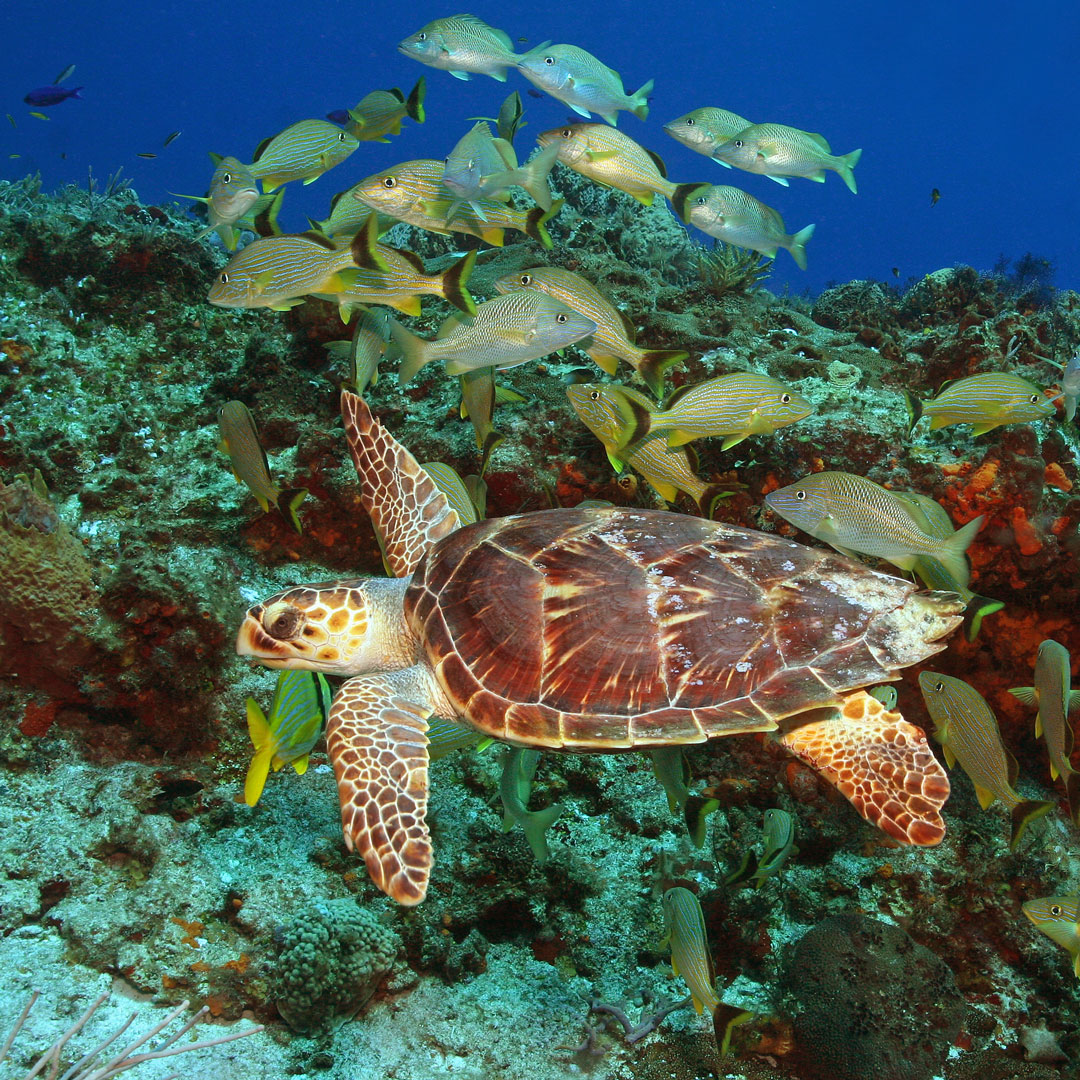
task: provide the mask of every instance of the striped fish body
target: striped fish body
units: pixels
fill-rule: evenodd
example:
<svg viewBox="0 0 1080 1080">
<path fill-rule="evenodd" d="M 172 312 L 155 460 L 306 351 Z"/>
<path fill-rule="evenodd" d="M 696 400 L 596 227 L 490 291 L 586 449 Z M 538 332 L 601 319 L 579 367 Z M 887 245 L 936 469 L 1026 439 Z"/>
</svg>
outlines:
<svg viewBox="0 0 1080 1080">
<path fill-rule="evenodd" d="M 1041 932 L 1068 951 L 1072 957 L 1074 974 L 1080 979 L 1080 895 L 1047 897 L 1030 900 L 1021 905 L 1023 912 Z"/>
<path fill-rule="evenodd" d="M 547 220 L 561 209 L 562 201 L 556 202 L 548 212 L 539 207 L 531 211 L 521 210 L 494 199 L 477 200 L 479 211 L 469 203 L 458 207 L 451 222 L 448 215 L 457 198 L 442 184 L 444 162 L 432 159 L 420 159 L 401 164 L 367 178 L 350 189 L 354 198 L 373 209 L 423 229 L 446 234 L 458 232 L 479 237 L 496 246 L 503 246 L 503 231 L 508 229 L 525 233 L 550 249 L 552 244 L 544 226 Z"/>
<path fill-rule="evenodd" d="M 772 808 L 765 811 L 763 828 L 764 850 L 761 858 L 753 874 L 756 888 L 760 888 L 768 878 L 780 872 L 787 859 L 797 850 L 794 845 L 795 833 L 795 822 L 792 815 L 782 809 Z"/>
<path fill-rule="evenodd" d="M 826 471 L 807 476 L 793 484 L 769 493 L 764 500 L 771 509 L 802 530 L 847 554 L 857 552 L 882 558 L 905 570 L 912 569 L 918 556 L 932 556 L 940 561 L 957 581 L 965 580 L 969 572 L 965 553 L 982 523 L 981 516 L 944 539 L 925 531 L 914 517 L 909 504 L 902 498 L 870 480 L 850 473 Z"/>
<path fill-rule="evenodd" d="M 463 480 L 457 471 L 443 462 L 426 462 L 421 467 L 431 478 L 433 482 L 446 497 L 451 509 L 457 513 L 460 524 L 465 525 L 475 523 L 479 516 Z"/>
<path fill-rule="evenodd" d="M 645 120 L 649 112 L 648 97 L 654 87 L 651 79 L 633 95 L 626 95 L 621 76 L 585 50 L 573 45 L 543 43 L 519 58 L 517 66 L 522 75 L 540 89 L 568 105 L 576 112 L 588 118 L 593 111 L 615 126 L 619 109 L 631 111 L 640 119 Z"/>
<path fill-rule="evenodd" d="M 919 684 L 929 713 L 935 724 L 935 737 L 943 747 L 950 768 L 958 761 L 974 784 L 980 804 L 986 809 L 996 798 L 1011 810 L 1023 800 L 1014 788 L 1017 774 L 1017 763 L 1004 746 L 996 717 L 985 699 L 966 682 L 937 672 L 924 671 L 919 674 Z"/>
<path fill-rule="evenodd" d="M 698 153 L 713 157 L 717 148 L 751 125 L 750 121 L 727 110 L 715 107 L 701 107 L 665 124 L 664 131 L 679 142 Z M 731 168 L 729 163 L 713 158 L 726 167 Z"/>
<path fill-rule="evenodd" d="M 612 467 L 620 474 L 628 466 L 640 474 L 666 502 L 674 504 L 680 491 L 693 498 L 704 516 L 709 516 L 712 504 L 724 492 L 717 486 L 707 484 L 696 475 L 690 453 L 686 448 L 670 449 L 663 434 L 647 435 L 626 452 L 619 449 L 620 440 L 625 443 L 624 418 L 619 395 L 629 395 L 642 407 L 649 407 L 649 399 L 628 387 L 609 384 L 584 383 L 567 386 L 567 394 L 577 415 L 604 446 Z"/>
<path fill-rule="evenodd" d="M 692 996 L 694 1007 L 700 1015 L 705 1008 L 712 1015 L 721 1003 L 715 991 L 715 977 L 702 910 L 697 897 L 686 888 L 676 887 L 666 891 L 662 901 L 666 943 L 670 946 L 673 973 L 682 978 Z"/>
<path fill-rule="evenodd" d="M 425 118 L 423 103 L 426 90 L 426 79 L 421 75 L 407 99 L 400 89 L 370 91 L 349 113 L 350 120 L 345 126 L 347 131 L 360 142 L 369 141 L 390 142 L 386 135 L 399 135 L 403 120 L 408 117 L 422 123 Z"/>
<path fill-rule="evenodd" d="M 360 268 L 346 290 L 331 297 L 345 310 L 354 306 L 385 305 L 408 315 L 420 315 L 421 309 L 420 296 L 431 295 L 445 299 L 469 314 L 476 312 L 476 306 L 466 288 L 466 283 L 475 263 L 477 251 L 471 251 L 445 270 L 434 274 L 427 273 L 419 256 L 410 251 L 377 245 L 378 256 L 386 263 L 386 269 Z"/>
<path fill-rule="evenodd" d="M 823 182 L 827 170 L 837 171 L 853 193 L 857 191 L 852 170 L 861 156 L 861 149 L 839 156 L 834 156 L 828 143 L 821 135 L 780 124 L 766 123 L 751 125 L 733 136 L 715 150 L 715 158 L 737 168 L 783 181 L 784 177 L 800 177 Z"/>
<path fill-rule="evenodd" d="M 677 186 L 667 179 L 659 158 L 624 134 L 606 124 L 588 123 L 575 123 L 543 132 L 538 137 L 539 145 L 546 147 L 561 140 L 558 156 L 559 162 L 594 182 L 623 191 L 644 205 L 652 205 L 655 193 L 670 199 Z"/>
<path fill-rule="evenodd" d="M 264 190 L 271 191 L 289 181 L 303 180 L 306 185 L 346 159 L 359 145 L 358 140 L 347 131 L 325 120 L 311 119 L 297 122 L 260 144 L 250 168 L 253 177 L 263 180 Z"/>
<path fill-rule="evenodd" d="M 724 436 L 722 447 L 726 451 L 750 435 L 770 434 L 811 414 L 814 408 L 806 399 L 778 380 L 753 372 L 734 372 L 676 390 L 662 409 L 651 414 L 649 431 L 666 431 L 669 446 L 679 446 L 701 437 Z"/>
<path fill-rule="evenodd" d="M 931 418 L 930 429 L 934 430 L 954 424 L 969 423 L 973 425 L 973 435 L 978 436 L 1002 425 L 1040 420 L 1055 414 L 1055 406 L 1036 385 L 1011 373 L 991 372 L 966 377 L 947 384 L 933 399 L 923 402 L 907 394 L 912 429 L 923 414 Z"/>
<path fill-rule="evenodd" d="M 1061 384 L 1065 419 L 1070 422 L 1074 419 L 1077 409 L 1078 400 L 1080 400 L 1080 353 L 1076 353 L 1064 366 L 1062 375 Z"/>
<path fill-rule="evenodd" d="M 472 15 L 462 14 L 433 20 L 398 44 L 399 52 L 431 67 L 448 71 L 456 77 L 468 80 L 472 73 L 488 75 L 500 81 L 506 81 L 506 67 L 514 66 L 519 58 L 514 52 L 509 36 L 504 32 L 490 26 Z"/>
<path fill-rule="evenodd" d="M 345 290 L 357 272 L 350 246 L 337 246 L 318 234 L 306 233 L 266 237 L 250 244 L 235 255 L 217 277 L 208 294 L 209 302 L 218 306 L 242 308 L 267 307 L 278 311 L 295 306 L 301 297 L 315 293 L 335 294 Z"/>
<path fill-rule="evenodd" d="M 408 382 L 425 363 L 442 360 L 448 374 L 457 375 L 476 368 L 505 368 L 536 360 L 595 332 L 595 323 L 550 296 L 531 290 L 519 290 L 481 303 L 473 317 L 452 316 L 444 322 L 436 339 L 430 342 L 417 337 L 395 323 L 391 334 L 404 353 L 398 377 L 403 382 Z"/>
<path fill-rule="evenodd" d="M 775 258 L 778 248 L 788 250 L 801 269 L 806 269 L 805 246 L 813 234 L 814 226 L 810 225 L 795 234 L 788 234 L 781 216 L 777 211 L 740 189 L 726 185 L 683 185 L 678 187 L 672 197 L 673 205 L 685 222 L 726 243 L 759 252 L 769 258 Z"/>
<path fill-rule="evenodd" d="M 365 309 L 360 314 L 351 339 L 348 343 L 349 374 L 348 389 L 361 396 L 368 386 L 376 384 L 378 376 L 378 365 L 385 353 L 389 335 L 389 316 L 387 312 L 375 313 Z"/>
<path fill-rule="evenodd" d="M 1080 705 L 1080 691 L 1071 691 L 1071 658 L 1068 650 L 1058 642 L 1048 639 L 1040 644 L 1035 665 L 1034 686 L 1011 689 L 1010 693 L 1023 703 L 1037 707 L 1036 736 L 1045 738 L 1053 780 L 1074 773 L 1070 761 L 1073 744 L 1073 731 L 1067 716 L 1070 710 Z M 1070 805 L 1077 792 L 1070 790 Z"/>
<path fill-rule="evenodd" d="M 591 319 L 598 327 L 584 350 L 602 370 L 613 376 L 619 359 L 628 362 L 651 387 L 654 381 L 662 383 L 664 373 L 668 367 L 687 358 L 688 352 L 672 350 L 650 350 L 638 347 L 634 342 L 636 328 L 600 291 L 584 278 L 570 271 L 555 267 L 538 267 L 525 271 L 508 274 L 494 282 L 499 293 L 507 293 L 515 289 L 530 288 L 544 292 Z"/>
</svg>

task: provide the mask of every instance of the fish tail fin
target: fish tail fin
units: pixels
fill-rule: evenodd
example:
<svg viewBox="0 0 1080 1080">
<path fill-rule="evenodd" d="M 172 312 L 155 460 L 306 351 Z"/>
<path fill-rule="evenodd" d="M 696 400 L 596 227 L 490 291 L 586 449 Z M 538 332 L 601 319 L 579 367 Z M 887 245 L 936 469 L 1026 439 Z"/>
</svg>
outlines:
<svg viewBox="0 0 1080 1080">
<path fill-rule="evenodd" d="M 1004 607 L 1004 602 L 977 594 L 973 594 L 967 603 L 964 616 L 965 636 L 969 642 L 973 642 L 979 634 L 983 618 L 1000 610 Z"/>
<path fill-rule="evenodd" d="M 1070 810 L 1070 815 L 1074 823 L 1080 823 L 1080 772 L 1070 770 L 1064 778 L 1066 793 Z"/>
<path fill-rule="evenodd" d="M 419 123 L 425 122 L 426 116 L 424 106 L 424 102 L 426 95 L 426 77 L 421 74 L 406 100 L 406 113 L 410 118 Z"/>
<path fill-rule="evenodd" d="M 662 397 L 664 379 L 667 369 L 687 359 L 690 353 L 682 350 L 644 350 L 640 356 L 639 362 L 635 365 L 639 374 L 652 392 L 658 399 Z"/>
<path fill-rule="evenodd" d="M 813 235 L 816 225 L 810 224 L 795 234 L 791 239 L 790 253 L 801 270 L 807 270 L 806 245 Z"/>
<path fill-rule="evenodd" d="M 551 209 L 552 197 L 548 181 L 548 176 L 557 160 L 561 144 L 559 140 L 555 140 L 524 165 L 515 171 L 518 177 L 516 181 L 544 210 Z"/>
<path fill-rule="evenodd" d="M 961 582 L 967 580 L 969 569 L 966 553 L 984 521 L 984 515 L 980 515 L 959 529 L 943 543 L 936 556 L 948 573 L 956 580 Z"/>
<path fill-rule="evenodd" d="M 910 391 L 904 390 L 904 397 L 909 418 L 908 429 L 908 435 L 909 437 L 923 415 L 923 402 L 914 396 Z"/>
<path fill-rule="evenodd" d="M 860 148 L 842 156 L 839 160 L 843 163 L 836 169 L 846 185 L 853 194 L 857 194 L 857 187 L 853 172 L 853 170 L 861 158 L 862 149 Z"/>
<path fill-rule="evenodd" d="M 467 282 L 474 268 L 478 252 L 474 248 L 442 274 L 442 296 L 454 306 L 470 315 L 475 315 L 477 310 L 475 302 L 467 288 Z"/>
<path fill-rule="evenodd" d="M 245 802 L 252 807 L 256 805 L 260 797 L 268 775 L 271 759 L 274 753 L 274 744 L 269 725 L 261 708 L 252 698 L 248 698 L 246 704 L 247 719 L 249 734 L 256 751 L 248 770 L 245 782 Z"/>
<path fill-rule="evenodd" d="M 705 487 L 697 501 L 700 513 L 704 518 L 711 520 L 715 505 L 719 500 L 732 496 L 735 492 L 731 489 L 731 485 L 715 484 L 710 484 Z"/>
<path fill-rule="evenodd" d="M 350 253 L 355 264 L 359 268 L 377 271 L 388 272 L 390 268 L 385 258 L 379 251 L 377 246 L 378 234 L 377 214 L 373 211 L 365 219 L 364 224 L 357 232 L 350 244 Z"/>
<path fill-rule="evenodd" d="M 708 185 L 696 184 L 678 184 L 670 196 L 671 205 L 680 219 L 685 224 L 690 224 L 686 204 L 691 194 L 698 189 Z"/>
<path fill-rule="evenodd" d="M 747 849 L 739 866 L 723 880 L 725 885 L 734 885 L 750 880 L 758 868 L 759 861 L 755 852 Z"/>
<path fill-rule="evenodd" d="M 539 205 L 528 213 L 525 224 L 525 231 L 528 236 L 537 241 L 546 249 L 551 250 L 553 245 L 550 235 L 546 227 L 547 222 L 557 215 L 564 205 L 564 200 L 558 199 L 546 210 Z"/>
<path fill-rule="evenodd" d="M 615 444 L 616 451 L 635 447 L 650 431 L 654 415 L 651 410 L 635 399 L 613 389 L 611 399 L 619 418 L 619 432 Z"/>
<path fill-rule="evenodd" d="M 538 864 L 543 864 L 549 856 L 549 851 L 546 839 L 546 832 L 562 812 L 562 805 L 557 803 L 549 806 L 543 810 L 526 812 L 520 819 L 520 823 Z"/>
<path fill-rule="evenodd" d="M 424 339 L 412 333 L 395 321 L 390 321 L 390 335 L 402 354 L 398 376 L 399 384 L 404 384 L 410 381 L 431 358 L 430 343 Z"/>
<path fill-rule="evenodd" d="M 279 492 L 276 502 L 276 507 L 283 518 L 298 534 L 302 534 L 302 529 L 297 510 L 308 494 L 308 489 L 298 488 L 296 489 L 284 489 Z"/>
<path fill-rule="evenodd" d="M 1009 845 L 1010 852 L 1016 850 L 1029 824 L 1050 812 L 1057 804 L 1053 801 L 1031 801 L 1025 800 L 1017 804 L 1011 811 L 1012 828 Z"/>
<path fill-rule="evenodd" d="M 652 93 L 654 86 L 654 80 L 650 79 L 643 85 L 642 85 L 632 97 L 634 105 L 630 111 L 640 119 L 644 121 L 647 117 L 649 112 L 648 97 Z"/>
</svg>

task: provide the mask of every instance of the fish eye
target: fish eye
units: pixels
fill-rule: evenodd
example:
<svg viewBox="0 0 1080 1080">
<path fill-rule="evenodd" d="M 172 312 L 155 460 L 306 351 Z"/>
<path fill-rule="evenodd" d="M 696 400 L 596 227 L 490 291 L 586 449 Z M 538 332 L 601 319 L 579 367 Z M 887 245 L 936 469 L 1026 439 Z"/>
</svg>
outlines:
<svg viewBox="0 0 1080 1080">
<path fill-rule="evenodd" d="M 568 127 L 563 129 L 561 133 L 562 137 L 566 138 L 570 138 L 573 136 L 573 132 L 572 128 Z"/>
<path fill-rule="evenodd" d="M 1062 908 L 1058 905 L 1052 905 L 1049 909 L 1050 914 L 1056 917 L 1062 915 Z"/>
<path fill-rule="evenodd" d="M 940 681 L 934 685 L 934 692 L 942 692 L 944 689 L 944 683 Z"/>
<path fill-rule="evenodd" d="M 554 57 L 548 56 L 544 58 L 544 63 L 549 66 L 554 65 L 555 61 Z"/>
<path fill-rule="evenodd" d="M 597 402 L 600 398 L 600 393 L 596 390 L 592 390 L 589 395 L 590 399 Z"/>
<path fill-rule="evenodd" d="M 695 122 L 693 118 L 687 118 L 685 122 L 687 126 L 693 126 Z"/>
<path fill-rule="evenodd" d="M 1039 397 L 1041 395 L 1031 395 L 1030 399 L 1029 399 L 1032 404 L 1038 403 Z"/>
<path fill-rule="evenodd" d="M 567 315 L 564 313 L 558 313 L 555 320 L 559 323 L 565 323 L 567 320 Z"/>
<path fill-rule="evenodd" d="M 422 41 L 426 40 L 427 35 L 423 31 L 417 35 L 417 41 Z"/>
<path fill-rule="evenodd" d="M 222 177 L 223 184 L 227 184 L 231 183 L 232 178 L 230 173 L 226 172 Z"/>
<path fill-rule="evenodd" d="M 338 133 L 337 140 L 340 142 L 345 142 L 346 132 L 343 130 Z"/>
<path fill-rule="evenodd" d="M 223 272 L 219 278 L 220 283 L 224 284 L 228 283 L 230 279 L 227 273 Z"/>
<path fill-rule="evenodd" d="M 396 178 L 392 176 L 383 177 L 382 183 L 385 189 L 393 189 L 397 183 Z"/>
<path fill-rule="evenodd" d="M 780 403 L 785 404 L 790 403 L 791 399 L 791 394 L 783 393 L 780 398 Z"/>
<path fill-rule="evenodd" d="M 736 148 L 740 148 L 744 145 L 742 140 L 735 140 L 734 145 Z"/>
<path fill-rule="evenodd" d="M 795 492 L 797 500 L 801 501 L 805 500 L 806 496 L 806 492 L 803 490 L 799 490 Z"/>
<path fill-rule="evenodd" d="M 532 280 L 532 276 L 529 274 L 522 274 L 519 279 L 521 286 L 527 286 L 531 284 Z"/>
</svg>

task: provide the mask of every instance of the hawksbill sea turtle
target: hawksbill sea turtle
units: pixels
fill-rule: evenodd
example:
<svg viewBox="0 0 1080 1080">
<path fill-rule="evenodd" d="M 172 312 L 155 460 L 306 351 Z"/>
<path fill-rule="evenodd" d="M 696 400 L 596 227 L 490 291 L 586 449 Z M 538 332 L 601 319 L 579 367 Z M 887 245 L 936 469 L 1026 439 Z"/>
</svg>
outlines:
<svg viewBox="0 0 1080 1080">
<path fill-rule="evenodd" d="M 425 818 L 428 796 L 427 719 L 452 719 L 506 743 L 547 750 L 609 752 L 702 742 L 717 736 L 778 730 L 778 741 L 834 784 L 866 819 L 905 844 L 937 845 L 946 831 L 940 813 L 950 788 L 923 732 L 859 688 L 899 678 L 898 671 L 944 649 L 943 639 L 961 623 L 963 604 L 955 594 L 928 592 L 839 555 L 748 529 L 667 511 L 611 507 L 542 510 L 465 525 L 412 455 L 385 430 L 358 395 L 342 391 L 342 413 L 364 505 L 379 537 L 391 577 L 341 580 L 289 588 L 250 608 L 239 631 L 237 651 L 273 668 L 301 668 L 344 677 L 328 716 L 327 743 L 338 784 L 345 843 L 361 852 L 374 883 L 402 905 L 418 904 L 425 896 L 433 859 Z"/>
</svg>

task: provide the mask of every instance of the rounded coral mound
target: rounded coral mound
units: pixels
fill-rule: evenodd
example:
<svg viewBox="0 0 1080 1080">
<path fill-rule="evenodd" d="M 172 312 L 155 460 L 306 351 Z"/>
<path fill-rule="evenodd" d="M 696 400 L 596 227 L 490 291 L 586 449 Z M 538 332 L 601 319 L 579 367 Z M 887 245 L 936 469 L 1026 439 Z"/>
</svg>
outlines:
<svg viewBox="0 0 1080 1080">
<path fill-rule="evenodd" d="M 398 937 L 371 913 L 357 906 L 353 899 L 314 902 L 280 931 L 280 949 L 276 974 L 278 1011 L 292 1029 L 300 1033 L 311 1033 L 336 1027 L 350 1018 L 369 998 L 392 965 L 399 946 Z"/>
<path fill-rule="evenodd" d="M 948 965 L 928 949 L 916 943 L 902 928 L 857 914 L 844 914 L 826 920 L 809 931 L 798 943 L 785 980 L 799 1007 L 794 1024 L 801 1063 L 799 1075 L 804 1080 L 865 1080 L 869 1077 L 887 1077 L 891 1080 L 927 1080 L 942 1074 L 949 1047 L 961 1030 L 965 1006 Z"/>
</svg>

